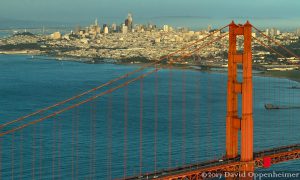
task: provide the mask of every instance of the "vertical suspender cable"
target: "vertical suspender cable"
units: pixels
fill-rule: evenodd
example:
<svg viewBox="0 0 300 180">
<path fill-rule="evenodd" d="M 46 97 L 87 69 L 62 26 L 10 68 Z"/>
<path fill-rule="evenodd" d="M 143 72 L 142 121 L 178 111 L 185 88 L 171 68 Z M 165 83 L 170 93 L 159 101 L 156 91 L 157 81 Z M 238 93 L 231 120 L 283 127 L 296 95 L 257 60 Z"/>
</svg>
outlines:
<svg viewBox="0 0 300 180">
<path fill-rule="evenodd" d="M 290 132 L 293 136 L 293 140 L 297 139 L 299 138 L 295 137 L 296 132 L 295 129 L 296 126 L 291 126 L 294 124 L 296 117 L 295 119 L 294 112 L 295 112 L 293 109 L 292 113 L 291 117 L 292 115 L 290 122 L 290 126 L 291 130 Z M 295 90 L 293 90 L 292 93 L 292 102 L 293 106 L 297 105 L 295 103 L 295 98 L 296 100 L 297 96 L 295 96 Z"/>
<path fill-rule="evenodd" d="M 290 122 L 291 120 L 291 112 L 292 112 L 290 108 L 289 110 L 288 125 L 288 131 L 289 133 L 288 134 L 290 138 L 291 141 L 292 139 L 293 134 L 291 134 Z M 289 80 L 289 91 L 288 92 L 289 96 L 288 94 L 289 98 L 288 96 L 289 102 L 289 106 L 293 106 L 295 105 L 291 103 L 291 81 L 289 78 L 288 82 Z"/>
<path fill-rule="evenodd" d="M 42 124 L 40 124 L 39 129 L 39 139 L 40 137 L 39 142 L 39 179 L 42 179 L 42 164 L 43 158 L 42 160 L 43 156 L 42 156 L 43 154 L 43 147 L 42 143 L 43 137 L 43 130 L 42 126 L 43 128 Z"/>
<path fill-rule="evenodd" d="M 52 144 L 53 142 L 52 147 L 53 145 L 52 150 L 52 179 L 54 180 L 55 178 L 55 162 L 56 158 L 55 160 L 56 156 L 55 158 L 56 153 L 55 155 L 56 149 L 56 117 L 54 117 L 53 120 L 53 140 Z"/>
<path fill-rule="evenodd" d="M 90 111 L 91 115 L 90 113 L 90 179 L 94 179 L 95 174 L 94 170 L 95 162 L 95 130 L 95 121 L 96 115 L 95 117 L 96 110 L 95 112 L 96 105 L 96 101 L 92 101 L 90 105 L 91 105 L 90 108 L 91 108 Z"/>
<path fill-rule="evenodd" d="M 93 169 L 92 168 L 93 164 L 92 166 L 93 160 L 92 161 L 93 157 L 93 103 L 95 102 L 91 101 L 90 104 L 90 125 L 89 134 L 90 132 L 89 137 L 90 144 L 89 155 L 89 178 L 92 179 L 93 179 L 92 177 L 92 173 Z"/>
<path fill-rule="evenodd" d="M 74 171 L 75 167 L 74 169 L 74 149 L 75 139 L 74 141 L 75 137 L 74 129 L 75 127 L 75 121 L 76 115 L 75 117 L 76 111 L 76 109 L 75 109 L 73 110 L 72 111 L 72 125 L 71 129 L 72 127 L 71 137 L 72 135 L 71 140 L 72 138 L 71 142 L 72 140 L 71 151 L 72 151 L 71 154 L 71 166 L 72 176 L 72 180 L 76 179 L 75 178 Z"/>
<path fill-rule="evenodd" d="M 62 128 L 63 124 L 59 121 L 60 122 L 58 128 L 59 126 L 58 133 L 58 176 L 60 180 L 62 176 L 61 170 L 62 168 L 61 159 L 61 153 L 62 137 Z"/>
<path fill-rule="evenodd" d="M 168 133 L 169 131 L 168 140 L 169 141 L 168 144 L 169 144 L 168 151 L 169 152 L 168 159 L 169 159 L 168 164 L 169 168 L 173 167 L 172 166 L 172 68 L 170 65 L 169 73 L 168 94 L 168 103 L 169 105 L 168 110 L 169 108 L 168 113 L 169 122 L 168 125 Z"/>
<path fill-rule="evenodd" d="M 139 154 L 140 168 L 140 172 L 138 173 L 142 174 L 143 162 L 143 78 L 141 78 L 140 81 L 140 136 L 139 151 L 140 151 Z"/>
<path fill-rule="evenodd" d="M 196 73 L 195 76 L 195 98 L 194 96 L 195 102 L 194 112 L 195 116 L 194 121 L 194 126 L 195 132 L 193 133 L 195 137 L 194 138 L 195 142 L 194 142 L 196 147 L 195 148 L 195 153 L 193 161 L 198 162 L 200 158 L 200 121 L 200 88 L 200 80 L 198 78 L 199 73 Z"/>
<path fill-rule="evenodd" d="M 35 178 L 35 163 L 36 159 L 35 161 L 36 156 L 35 158 L 36 154 L 36 146 L 35 148 L 36 144 L 35 146 L 36 142 L 35 142 L 36 140 L 36 136 L 35 138 L 36 134 L 36 126 L 33 126 L 32 137 L 32 179 L 34 180 Z"/>
<path fill-rule="evenodd" d="M 14 179 L 14 145 L 15 133 L 13 133 L 12 136 L 11 151 L 11 178 Z"/>
<path fill-rule="evenodd" d="M 186 73 L 184 69 L 182 72 L 182 164 L 183 166 L 186 162 Z"/>
<path fill-rule="evenodd" d="M 78 175 L 79 177 L 79 124 L 80 114 L 78 106 L 75 110 L 76 110 L 75 113 L 75 118 L 76 138 L 75 136 L 76 140 L 76 159 L 75 162 L 76 160 L 75 164 L 76 162 L 75 166 L 76 164 L 75 168 L 76 166 L 75 172 L 76 170 L 75 174 L 75 178 L 78 179 L 79 179 Z"/>
<path fill-rule="evenodd" d="M 207 85 L 207 94 L 208 92 L 207 97 L 208 97 L 207 101 L 208 99 L 207 114 L 208 119 L 207 130 L 207 134 L 208 140 L 207 138 L 208 145 L 208 149 L 207 154 L 209 158 L 210 157 L 212 152 L 211 135 L 211 107 L 212 109 L 211 104 L 212 106 L 211 100 L 212 102 L 211 97 L 212 99 L 211 94 L 211 82 L 210 84 L 211 78 L 211 74 L 208 74 Z"/>
<path fill-rule="evenodd" d="M 23 134 L 23 130 L 21 130 L 20 133 L 20 180 L 24 179 L 23 178 L 23 152 L 24 154 L 23 149 L 23 141 L 24 143 Z M 0 174 L 0 178 L 1 180 L 1 176 Z M 1 159 L 1 154 L 0 157 Z"/>
<path fill-rule="evenodd" d="M 280 81 L 282 80 L 278 79 L 275 81 L 274 88 L 274 97 L 276 102 L 277 100 L 276 104 L 279 106 L 281 105 L 280 98 L 280 85 L 278 86 L 276 85 L 280 84 Z M 279 139 L 278 140 L 280 141 L 278 141 L 280 145 L 284 145 L 282 143 L 282 138 L 280 137 L 284 136 L 280 134 L 282 133 L 280 133 L 283 128 L 281 125 L 280 118 L 280 112 L 277 117 L 276 115 L 276 121 L 277 119 L 276 123 L 277 131 Z"/>
<path fill-rule="evenodd" d="M 93 176 L 92 175 L 93 179 L 96 177 L 96 168 L 95 170 L 96 166 L 96 144 L 97 138 L 96 134 L 97 118 L 97 101 L 95 101 L 93 105 L 94 105 L 93 108 L 93 170 L 92 168 L 93 172 L 92 170 Z"/>
<path fill-rule="evenodd" d="M 154 112 L 155 110 L 154 115 L 154 170 L 156 173 L 157 169 L 157 136 L 158 120 L 158 78 L 157 65 L 155 65 L 156 70 L 155 75 L 155 102 L 154 109 L 155 107 Z"/>
<path fill-rule="evenodd" d="M 123 175 L 124 173 L 123 177 L 126 178 L 127 172 L 127 137 L 128 129 L 127 131 L 128 127 L 127 128 L 128 124 L 128 86 L 125 86 L 124 101 L 124 145 L 123 149 L 124 149 L 123 155 L 124 167 L 123 172 L 124 170 Z"/>
<path fill-rule="evenodd" d="M 264 88 L 264 105 L 267 104 L 267 100 L 268 96 L 267 91 L 267 78 L 264 72 L 264 86 L 263 84 Z M 265 127 L 269 127 L 267 126 L 268 124 L 268 119 L 266 115 L 267 111 L 264 111 L 264 116 L 263 123 L 264 121 L 263 126 Z M 264 138 L 262 138 L 266 141 L 264 142 L 267 142 L 268 133 L 267 129 L 265 132 L 264 130 Z"/>
<path fill-rule="evenodd" d="M 108 133 L 108 137 L 107 144 L 108 142 L 107 151 L 107 179 L 112 179 L 112 95 L 110 92 L 108 99 L 108 113 L 107 118 L 108 128 L 107 135 Z"/>
</svg>

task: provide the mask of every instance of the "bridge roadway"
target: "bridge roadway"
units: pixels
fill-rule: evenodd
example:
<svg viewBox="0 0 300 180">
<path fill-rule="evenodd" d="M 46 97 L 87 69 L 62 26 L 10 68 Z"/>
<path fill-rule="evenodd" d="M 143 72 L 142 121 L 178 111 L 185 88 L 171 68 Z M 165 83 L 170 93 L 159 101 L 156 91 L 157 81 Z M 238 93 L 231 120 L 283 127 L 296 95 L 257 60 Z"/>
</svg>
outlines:
<svg viewBox="0 0 300 180">
<path fill-rule="evenodd" d="M 216 160 L 208 161 L 175 168 L 171 169 L 167 169 L 155 172 L 156 173 L 147 173 L 139 176 L 131 177 L 126 178 L 126 180 L 137 180 L 158 179 L 160 180 L 165 179 L 171 180 L 192 179 L 202 179 L 202 174 L 203 172 L 207 173 L 211 172 L 212 173 L 237 172 L 241 164 L 240 160 L 240 156 L 235 158 L 223 158 Z M 263 158 L 267 157 L 271 158 L 271 164 L 275 164 L 287 161 L 296 159 L 300 159 L 300 144 L 294 144 L 296 145 L 286 146 L 270 149 L 254 153 L 254 159 L 253 163 L 255 164 L 255 168 L 259 168 L 263 167 Z"/>
</svg>

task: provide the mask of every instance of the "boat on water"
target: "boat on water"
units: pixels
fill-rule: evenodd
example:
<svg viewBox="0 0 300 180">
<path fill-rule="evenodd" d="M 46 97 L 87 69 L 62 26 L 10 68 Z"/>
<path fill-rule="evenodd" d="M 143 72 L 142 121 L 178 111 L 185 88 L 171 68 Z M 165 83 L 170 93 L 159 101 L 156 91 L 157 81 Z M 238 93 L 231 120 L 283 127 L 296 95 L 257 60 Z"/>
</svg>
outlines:
<svg viewBox="0 0 300 180">
<path fill-rule="evenodd" d="M 299 109 L 300 107 L 300 106 L 289 106 L 279 105 L 269 104 L 265 104 L 265 109 L 269 110 L 276 109 Z"/>
<path fill-rule="evenodd" d="M 269 110 L 272 109 L 280 109 L 280 107 L 276 105 L 270 104 L 265 104 L 265 109 Z"/>
<path fill-rule="evenodd" d="M 293 86 L 289 89 L 300 89 L 300 87 L 298 86 Z"/>
</svg>

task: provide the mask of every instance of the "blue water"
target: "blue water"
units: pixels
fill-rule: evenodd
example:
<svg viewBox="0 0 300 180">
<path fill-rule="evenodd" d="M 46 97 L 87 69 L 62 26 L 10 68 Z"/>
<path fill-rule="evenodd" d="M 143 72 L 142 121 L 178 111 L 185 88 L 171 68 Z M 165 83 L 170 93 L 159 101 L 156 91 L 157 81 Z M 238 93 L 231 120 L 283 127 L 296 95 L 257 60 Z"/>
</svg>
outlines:
<svg viewBox="0 0 300 180">
<path fill-rule="evenodd" d="M 226 82 L 227 78 L 225 73 L 213 73 L 190 70 L 164 69 L 139 81 L 84 105 L 13 133 L 2 137 L 0 145 L 1 179 L 110 179 L 139 174 L 140 170 L 140 163 L 142 172 L 153 172 L 155 167 L 155 153 L 157 158 L 156 169 L 168 168 L 206 160 L 219 158 L 224 155 L 225 149 Z M 4 123 L 48 106 L 106 82 L 139 67 L 134 66 L 107 64 L 87 64 L 81 63 L 31 59 L 26 56 L 10 56 L 0 55 L 0 105 L 0 122 Z M 299 143 L 300 118 L 300 111 L 296 109 L 268 111 L 264 109 L 264 103 L 271 103 L 285 105 L 300 105 L 300 89 L 289 89 L 300 84 L 291 80 L 259 76 L 254 76 L 254 83 L 254 146 L 256 151 L 284 145 Z M 300 168 L 300 161 L 293 161 L 271 167 L 275 170 L 296 170 Z M 54 110 L 2 128 L 2 132 L 37 119 L 58 109 Z M 142 133 L 140 137 L 141 104 L 141 86 L 143 95 Z M 124 82 L 119 83 L 99 90 L 88 97 L 95 95 Z M 157 130 L 155 126 L 155 102 L 156 96 L 158 100 L 157 113 Z M 126 111 L 128 116 L 127 128 L 123 128 Z M 155 151 L 155 131 L 157 135 L 157 151 Z M 124 133 L 128 143 L 124 143 Z M 147 69 L 143 72 L 148 72 L 153 69 Z M 126 101 L 128 110 L 125 111 Z M 79 102 L 85 98 L 74 101 Z M 73 103 L 68 103 L 64 108 Z M 156 86 L 158 90 L 156 95 Z"/>
</svg>

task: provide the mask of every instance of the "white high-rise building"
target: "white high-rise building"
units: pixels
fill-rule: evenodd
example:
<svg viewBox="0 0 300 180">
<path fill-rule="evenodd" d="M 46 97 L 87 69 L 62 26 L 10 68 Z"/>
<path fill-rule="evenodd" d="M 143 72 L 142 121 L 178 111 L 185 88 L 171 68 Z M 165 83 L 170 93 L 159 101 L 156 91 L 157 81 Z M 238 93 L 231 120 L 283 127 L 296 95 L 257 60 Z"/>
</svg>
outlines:
<svg viewBox="0 0 300 180">
<path fill-rule="evenodd" d="M 104 34 L 108 34 L 109 32 L 109 30 L 107 26 L 105 26 L 104 29 Z"/>
<path fill-rule="evenodd" d="M 279 35 L 281 34 L 280 30 L 277 30 L 276 34 Z"/>
<path fill-rule="evenodd" d="M 270 33 L 269 29 L 266 29 L 265 33 L 268 37 Z"/>
<path fill-rule="evenodd" d="M 212 25 L 208 25 L 208 28 L 207 29 L 209 33 L 212 29 Z"/>
<path fill-rule="evenodd" d="M 299 35 L 300 35 L 300 28 L 296 30 L 296 34 Z"/>
<path fill-rule="evenodd" d="M 95 22 L 95 26 L 98 26 L 98 19 L 96 17 Z"/>
<path fill-rule="evenodd" d="M 277 31 L 279 31 L 275 28 L 271 28 L 269 34 L 269 36 L 276 36 L 277 35 Z"/>
<path fill-rule="evenodd" d="M 111 30 L 115 32 L 116 30 L 117 32 L 117 26 L 114 22 L 111 26 Z"/>
<path fill-rule="evenodd" d="M 163 28 L 163 30 L 164 32 L 168 32 L 169 30 L 169 26 L 168 25 L 164 25 Z"/>
<path fill-rule="evenodd" d="M 123 34 L 127 34 L 128 32 L 128 28 L 124 23 L 122 26 L 122 32 Z"/>
</svg>

